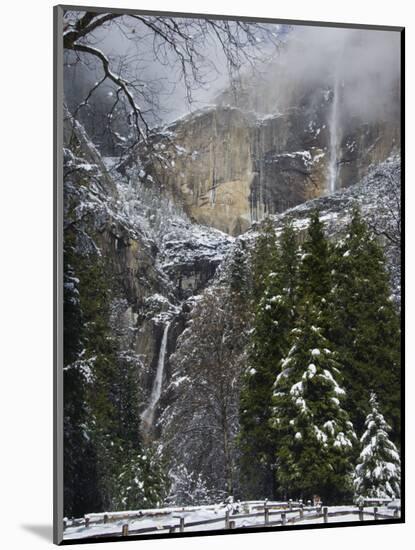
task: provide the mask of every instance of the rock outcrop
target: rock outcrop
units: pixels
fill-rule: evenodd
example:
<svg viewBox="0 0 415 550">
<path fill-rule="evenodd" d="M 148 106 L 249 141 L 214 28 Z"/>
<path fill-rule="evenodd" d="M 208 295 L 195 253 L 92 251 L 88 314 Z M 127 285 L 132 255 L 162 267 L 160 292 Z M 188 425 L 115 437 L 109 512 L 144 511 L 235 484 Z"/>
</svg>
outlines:
<svg viewBox="0 0 415 550">
<path fill-rule="evenodd" d="M 337 189 L 347 187 L 363 178 L 372 164 L 383 161 L 395 150 L 399 148 L 399 121 L 389 119 L 364 123 L 359 120 L 342 120 L 340 124 L 335 115 L 334 91 L 327 88 L 317 88 L 302 97 L 298 105 L 286 108 L 283 112 L 265 116 L 230 105 L 216 105 L 189 115 L 156 132 L 148 145 L 138 147 L 123 168 L 136 162 L 141 163 L 143 181 L 158 186 L 162 194 L 170 197 L 183 208 L 194 221 L 213 227 L 232 235 L 239 235 L 248 229 L 253 222 L 262 219 L 264 215 L 278 213 L 306 201 L 332 192 L 329 181 L 331 169 Z"/>
</svg>

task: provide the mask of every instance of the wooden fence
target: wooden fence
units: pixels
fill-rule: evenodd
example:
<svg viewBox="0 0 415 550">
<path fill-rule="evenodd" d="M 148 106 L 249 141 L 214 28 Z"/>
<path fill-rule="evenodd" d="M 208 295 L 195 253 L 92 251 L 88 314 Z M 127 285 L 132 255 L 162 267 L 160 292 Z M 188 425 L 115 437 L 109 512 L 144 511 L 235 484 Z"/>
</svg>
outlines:
<svg viewBox="0 0 415 550">
<path fill-rule="evenodd" d="M 101 538 L 111 536 L 125 536 L 163 532 L 173 533 L 177 532 L 182 533 L 187 529 L 194 527 L 219 524 L 214 529 L 245 529 L 261 527 L 268 527 L 289 525 L 308 520 L 322 519 L 322 523 L 328 523 L 330 518 L 352 515 L 356 515 L 358 520 L 364 521 L 364 516 L 369 516 L 375 520 L 394 519 L 399 517 L 400 509 L 396 508 L 387 514 L 379 512 L 376 506 L 371 510 L 366 509 L 362 506 L 330 511 L 329 507 L 305 505 L 301 503 L 289 501 L 285 503 L 265 503 L 249 506 L 259 511 L 248 513 L 232 513 L 228 510 L 224 511 L 224 515 L 210 519 L 186 522 L 183 516 L 172 516 L 176 521 L 160 525 L 141 528 L 130 528 L 129 523 L 123 523 L 120 530 L 116 532 L 110 531 L 100 534 L 92 534 L 82 533 L 82 538 Z M 83 518 L 71 521 L 70 525 L 88 528 L 97 525 L 110 523 L 115 521 L 141 519 L 168 513 L 153 511 L 152 513 L 138 512 L 87 515 Z M 263 522 L 247 525 L 237 526 L 237 520 L 253 519 L 263 517 Z M 189 511 L 189 509 L 177 508 L 172 513 Z M 69 526 L 64 520 L 64 531 Z"/>
</svg>

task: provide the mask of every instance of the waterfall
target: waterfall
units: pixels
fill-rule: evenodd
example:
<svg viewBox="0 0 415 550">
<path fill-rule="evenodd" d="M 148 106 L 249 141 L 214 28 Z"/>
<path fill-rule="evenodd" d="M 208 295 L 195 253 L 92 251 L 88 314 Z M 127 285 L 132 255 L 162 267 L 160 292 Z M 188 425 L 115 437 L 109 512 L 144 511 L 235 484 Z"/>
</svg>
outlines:
<svg viewBox="0 0 415 550">
<path fill-rule="evenodd" d="M 143 430 L 148 433 L 152 427 L 154 419 L 155 410 L 161 394 L 162 384 L 165 362 L 165 357 L 167 345 L 168 333 L 170 325 L 170 321 L 165 324 L 160 348 L 157 367 L 156 376 L 153 385 L 149 403 L 147 407 L 141 415 L 141 419 Z"/>
<path fill-rule="evenodd" d="M 338 78 L 337 69 L 334 76 L 333 93 L 329 124 L 329 154 L 328 177 L 328 191 L 330 194 L 336 191 L 337 175 L 338 170 L 337 165 L 338 137 L 339 139 L 339 78 Z"/>
</svg>

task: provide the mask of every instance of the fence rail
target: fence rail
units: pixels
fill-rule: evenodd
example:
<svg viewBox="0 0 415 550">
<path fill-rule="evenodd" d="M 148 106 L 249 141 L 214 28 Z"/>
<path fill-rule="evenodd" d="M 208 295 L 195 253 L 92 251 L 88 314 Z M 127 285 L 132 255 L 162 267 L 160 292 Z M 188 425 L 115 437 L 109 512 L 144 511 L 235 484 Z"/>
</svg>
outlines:
<svg viewBox="0 0 415 550">
<path fill-rule="evenodd" d="M 323 523 L 328 523 L 330 518 L 352 515 L 357 515 L 360 521 L 364 521 L 364 516 L 370 516 L 376 520 L 395 519 L 399 518 L 400 508 L 396 507 L 391 514 L 379 513 L 377 506 L 370 510 L 366 509 L 362 506 L 330 511 L 328 507 L 304 505 L 305 504 L 290 501 L 285 503 L 265 503 L 251 505 L 251 509 L 261 509 L 261 511 L 246 513 L 231 513 L 228 509 L 222 516 L 202 520 L 186 522 L 184 516 L 173 516 L 173 520 L 178 518 L 179 522 L 171 522 L 154 526 L 131 529 L 129 523 L 122 523 L 120 531 L 95 534 L 84 534 L 83 538 L 101 538 L 110 536 L 123 537 L 134 535 L 161 532 L 183 532 L 187 529 L 200 526 L 219 524 L 217 529 L 231 529 L 240 528 L 247 529 L 261 527 L 270 527 L 296 523 L 306 520 L 322 519 Z M 71 522 L 71 526 L 90 527 L 115 521 L 141 519 L 169 513 L 189 512 L 190 509 L 178 508 L 158 513 L 129 512 L 122 514 L 92 514 Z M 238 520 L 254 519 L 262 516 L 264 517 L 264 522 L 237 526 Z M 274 520 L 273 516 L 279 516 L 279 520 Z M 64 529 L 68 526 L 64 523 Z"/>
</svg>

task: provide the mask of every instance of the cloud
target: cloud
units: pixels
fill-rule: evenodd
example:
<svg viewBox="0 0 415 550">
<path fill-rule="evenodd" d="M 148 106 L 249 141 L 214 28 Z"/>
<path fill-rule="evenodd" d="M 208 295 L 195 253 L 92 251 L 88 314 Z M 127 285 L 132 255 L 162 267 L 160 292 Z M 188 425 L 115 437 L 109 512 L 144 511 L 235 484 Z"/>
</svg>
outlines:
<svg viewBox="0 0 415 550">
<path fill-rule="evenodd" d="M 257 82 L 256 96 L 265 95 L 264 107 L 269 110 L 273 100 L 278 108 L 283 109 L 296 104 L 306 92 L 322 88 L 333 89 L 338 84 L 341 90 L 342 113 L 344 117 L 355 117 L 368 122 L 377 119 L 399 115 L 400 51 L 400 34 L 396 31 L 387 31 L 298 26 L 293 28 L 273 65 L 262 83 Z"/>
</svg>

